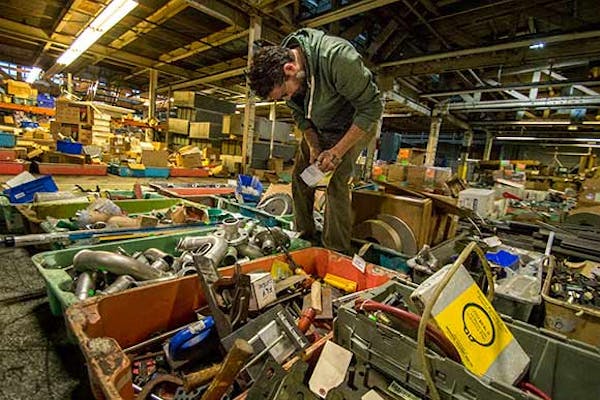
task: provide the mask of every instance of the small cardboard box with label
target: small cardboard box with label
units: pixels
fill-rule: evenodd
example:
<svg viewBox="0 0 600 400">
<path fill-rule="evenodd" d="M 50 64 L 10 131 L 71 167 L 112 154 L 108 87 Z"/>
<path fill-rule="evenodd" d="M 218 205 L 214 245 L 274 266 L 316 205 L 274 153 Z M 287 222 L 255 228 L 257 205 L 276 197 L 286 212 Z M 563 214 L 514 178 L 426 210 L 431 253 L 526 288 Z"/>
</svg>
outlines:
<svg viewBox="0 0 600 400">
<path fill-rule="evenodd" d="M 269 271 L 262 273 L 253 273 L 249 274 L 251 282 L 251 295 L 249 307 L 250 310 L 259 310 L 276 300 L 276 294 L 274 281 Z"/>
</svg>

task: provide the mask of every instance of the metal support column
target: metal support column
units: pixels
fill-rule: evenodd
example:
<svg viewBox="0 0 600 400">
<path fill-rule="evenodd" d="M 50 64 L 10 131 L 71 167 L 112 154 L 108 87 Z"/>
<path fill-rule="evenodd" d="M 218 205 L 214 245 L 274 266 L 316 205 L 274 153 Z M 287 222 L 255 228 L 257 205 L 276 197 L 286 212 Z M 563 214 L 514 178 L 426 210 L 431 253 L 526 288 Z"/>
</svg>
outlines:
<svg viewBox="0 0 600 400">
<path fill-rule="evenodd" d="M 73 84 L 72 73 L 67 73 L 67 92 L 70 94 L 74 93 L 73 92 Z"/>
<path fill-rule="evenodd" d="M 458 170 L 458 177 L 464 180 L 468 177 L 467 176 L 468 165 L 467 161 L 473 139 L 473 130 L 467 130 L 464 134 L 462 148 L 461 150 L 460 163 Z"/>
<path fill-rule="evenodd" d="M 443 119 L 443 114 L 440 109 L 434 109 L 431 123 L 430 128 L 430 133 L 427 144 L 425 163 L 426 166 L 434 166 L 439 136 L 440 131 Z"/>
<path fill-rule="evenodd" d="M 252 160 L 252 155 L 254 135 L 255 105 L 254 98 L 247 79 L 246 82 L 246 99 L 244 115 L 243 141 L 242 146 L 242 160 L 244 173 L 248 173 Z M 253 15 L 250 20 L 248 43 L 248 51 L 247 64 L 250 68 L 253 58 L 254 48 L 254 42 L 261 38 L 261 18 Z"/>
<path fill-rule="evenodd" d="M 154 128 L 157 124 L 156 113 L 157 89 L 158 83 L 158 70 L 154 69 L 150 69 L 149 76 L 149 100 L 148 119 L 148 123 L 150 127 L 146 129 L 145 133 L 146 133 L 145 137 L 146 141 L 152 141 L 154 137 Z"/>
<path fill-rule="evenodd" d="M 377 143 L 381 136 L 381 132 L 383 117 L 381 117 L 377 124 L 376 133 L 372 140 L 368 143 L 367 150 L 364 168 L 362 172 L 362 179 L 367 180 L 371 178 L 372 171 L 374 162 L 378 155 L 377 147 Z"/>
<path fill-rule="evenodd" d="M 276 123 L 276 102 L 273 102 L 270 107 L 270 109 L 269 118 L 271 122 L 270 143 L 269 158 L 273 158 L 274 138 Z"/>
<path fill-rule="evenodd" d="M 493 142 L 494 137 L 492 133 L 491 132 L 487 132 L 486 134 L 486 138 L 484 150 L 483 155 L 483 160 L 490 160 Z"/>
</svg>

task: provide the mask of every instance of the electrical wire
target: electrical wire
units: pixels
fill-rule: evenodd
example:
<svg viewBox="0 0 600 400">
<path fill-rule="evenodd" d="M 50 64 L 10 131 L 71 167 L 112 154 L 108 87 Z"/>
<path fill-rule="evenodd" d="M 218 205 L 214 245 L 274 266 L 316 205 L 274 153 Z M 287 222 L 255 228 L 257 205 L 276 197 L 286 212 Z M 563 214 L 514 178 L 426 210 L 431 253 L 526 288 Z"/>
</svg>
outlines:
<svg viewBox="0 0 600 400">
<path fill-rule="evenodd" d="M 552 400 L 550 396 L 534 385 L 528 382 L 521 382 L 518 387 L 522 389 L 523 390 L 529 392 L 539 397 L 543 400 Z"/>
<path fill-rule="evenodd" d="M 419 324 L 417 336 L 417 354 L 422 366 L 424 378 L 430 391 L 430 397 L 434 400 L 440 400 L 440 396 L 431 374 L 429 361 L 426 356 L 425 349 L 425 336 L 433 307 L 439 298 L 441 294 L 459 268 L 467 258 L 474 251 L 481 260 L 488 282 L 488 288 L 487 299 L 491 302 L 494 295 L 494 287 L 492 273 L 488 262 L 482 250 L 478 247 L 476 242 L 470 242 L 463 250 L 437 286 L 430 300 L 426 304 Z"/>
</svg>

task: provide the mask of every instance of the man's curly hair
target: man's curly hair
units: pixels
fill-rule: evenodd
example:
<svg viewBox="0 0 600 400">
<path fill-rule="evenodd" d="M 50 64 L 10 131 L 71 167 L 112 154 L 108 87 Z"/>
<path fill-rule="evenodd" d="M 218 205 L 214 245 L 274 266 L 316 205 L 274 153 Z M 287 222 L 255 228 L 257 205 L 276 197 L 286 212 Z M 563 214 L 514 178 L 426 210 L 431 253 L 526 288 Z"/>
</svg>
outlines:
<svg viewBox="0 0 600 400">
<path fill-rule="evenodd" d="M 259 97 L 264 98 L 268 97 L 268 95 L 275 87 L 284 84 L 285 76 L 283 67 L 286 63 L 294 61 L 289 49 L 279 46 L 267 46 L 262 48 L 254 55 L 253 62 L 250 68 L 248 75 L 250 87 Z"/>
</svg>

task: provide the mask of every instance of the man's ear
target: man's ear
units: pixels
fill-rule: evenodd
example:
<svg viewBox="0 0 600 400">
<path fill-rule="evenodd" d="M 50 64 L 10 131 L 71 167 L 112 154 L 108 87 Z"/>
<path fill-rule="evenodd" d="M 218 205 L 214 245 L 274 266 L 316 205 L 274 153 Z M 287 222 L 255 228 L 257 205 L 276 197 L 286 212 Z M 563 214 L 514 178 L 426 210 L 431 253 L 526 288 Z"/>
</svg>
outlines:
<svg viewBox="0 0 600 400">
<path fill-rule="evenodd" d="M 297 68 L 295 64 L 292 62 L 288 62 L 283 65 L 284 74 L 287 76 L 295 76 Z"/>
</svg>

